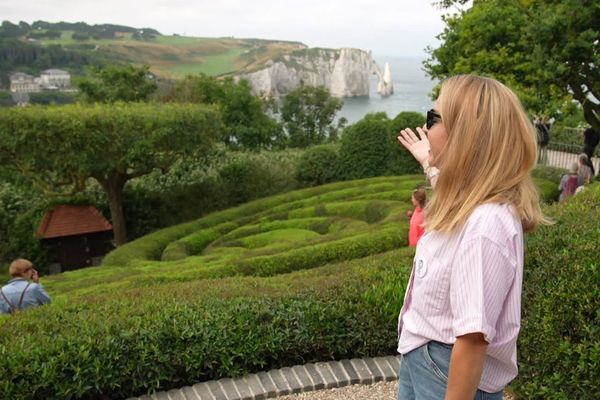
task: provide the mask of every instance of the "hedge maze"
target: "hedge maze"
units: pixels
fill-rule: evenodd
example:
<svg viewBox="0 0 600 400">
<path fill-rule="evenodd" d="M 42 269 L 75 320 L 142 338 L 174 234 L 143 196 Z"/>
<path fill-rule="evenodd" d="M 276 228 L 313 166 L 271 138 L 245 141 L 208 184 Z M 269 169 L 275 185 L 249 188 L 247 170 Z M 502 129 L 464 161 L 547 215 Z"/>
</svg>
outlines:
<svg viewBox="0 0 600 400">
<path fill-rule="evenodd" d="M 277 195 L 218 212 L 190 222 L 160 230 L 118 248 L 106 257 L 103 265 L 44 278 L 44 284 L 53 298 L 52 304 L 0 320 L 0 397 L 15 399 L 72 399 L 123 398 L 188 385 L 193 383 L 309 362 L 392 354 L 396 346 L 396 323 L 415 250 L 406 247 L 411 191 L 425 183 L 421 176 L 400 176 L 339 182 Z M 564 240 L 564 232 L 581 231 L 576 242 L 570 241 L 573 260 L 582 260 L 581 272 L 598 260 L 597 234 L 598 218 L 598 188 L 577 196 L 571 204 L 547 207 L 558 224 L 542 229 L 528 240 L 526 268 L 538 284 L 555 282 L 539 277 L 560 274 L 570 276 L 558 252 L 546 248 L 547 240 Z M 581 347 L 555 347 L 555 351 L 539 352 L 539 333 L 560 339 L 556 332 L 566 332 L 561 321 L 549 323 L 537 312 L 532 315 L 529 310 L 548 310 L 564 300 L 564 293 L 557 299 L 546 290 L 540 291 L 526 275 L 524 329 L 521 342 L 522 371 L 527 380 L 515 383 L 522 393 L 537 393 L 539 384 L 550 385 L 531 375 L 531 371 L 555 367 L 555 360 Z M 588 274 L 579 308 L 570 308 L 582 317 L 572 324 L 579 324 L 598 303 L 596 279 Z M 556 186 L 536 181 L 545 201 L 556 195 Z M 594 340 L 590 334 L 576 344 L 589 350 Z M 584 224 L 572 216 L 581 214 L 583 207 L 589 212 Z M 580 383 L 569 380 L 564 390 L 573 390 Z M 597 332 L 597 321 L 588 323 L 589 332 Z M 576 254 L 585 249 L 589 253 L 585 260 Z M 535 364 L 527 364 L 532 357 L 540 357 Z"/>
</svg>

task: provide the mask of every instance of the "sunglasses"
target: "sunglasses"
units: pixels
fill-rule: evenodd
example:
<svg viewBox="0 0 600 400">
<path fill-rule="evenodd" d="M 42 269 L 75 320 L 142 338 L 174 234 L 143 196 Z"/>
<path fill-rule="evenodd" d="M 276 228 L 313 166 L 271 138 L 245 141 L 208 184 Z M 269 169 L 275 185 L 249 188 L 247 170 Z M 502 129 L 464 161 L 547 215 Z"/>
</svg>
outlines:
<svg viewBox="0 0 600 400">
<path fill-rule="evenodd" d="M 431 129 L 432 125 L 433 127 L 437 122 L 441 121 L 441 115 L 433 109 L 427 111 L 426 129 Z"/>
</svg>

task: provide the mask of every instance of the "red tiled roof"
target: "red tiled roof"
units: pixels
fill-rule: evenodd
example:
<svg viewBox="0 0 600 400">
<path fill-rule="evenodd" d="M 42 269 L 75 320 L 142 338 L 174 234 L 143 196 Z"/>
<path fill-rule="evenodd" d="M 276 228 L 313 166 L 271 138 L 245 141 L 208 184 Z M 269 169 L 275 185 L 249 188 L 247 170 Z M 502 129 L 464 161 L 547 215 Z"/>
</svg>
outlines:
<svg viewBox="0 0 600 400">
<path fill-rule="evenodd" d="M 88 205 L 59 205 L 45 214 L 37 231 L 37 236 L 45 239 L 75 235 L 112 230 L 112 226 L 94 206 Z"/>
</svg>

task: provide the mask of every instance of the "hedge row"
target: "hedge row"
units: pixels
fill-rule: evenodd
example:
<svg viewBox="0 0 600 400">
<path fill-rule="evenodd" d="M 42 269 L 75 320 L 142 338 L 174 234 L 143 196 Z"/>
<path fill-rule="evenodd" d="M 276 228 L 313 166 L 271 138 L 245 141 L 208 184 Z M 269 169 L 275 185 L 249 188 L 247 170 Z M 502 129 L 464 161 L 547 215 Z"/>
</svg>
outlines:
<svg viewBox="0 0 600 400">
<path fill-rule="evenodd" d="M 525 268 L 524 272 L 522 329 L 518 346 L 520 374 L 514 385 L 518 398 L 537 399 L 600 399 L 600 184 L 594 184 L 564 203 L 556 204 L 545 209 L 548 215 L 555 221 L 554 225 L 544 227 L 527 239 Z"/>
<path fill-rule="evenodd" d="M 361 260 L 269 278 L 234 278 L 217 281 L 199 281 L 124 290 L 107 296 L 101 302 L 96 298 L 41 307 L 3 321 L 0 327 L 0 397 L 15 399 L 75 399 L 122 398 L 186 385 L 205 380 L 231 376 L 306 362 L 389 354 L 396 347 L 395 321 L 409 273 L 412 250 L 403 249 Z"/>
<path fill-rule="evenodd" d="M 327 185 L 290 192 L 250 202 L 237 207 L 214 213 L 194 221 L 160 230 L 133 241 L 109 253 L 104 260 L 103 265 L 117 265 L 124 266 L 134 261 L 147 260 L 160 260 L 163 250 L 171 243 L 202 229 L 210 228 L 216 225 L 227 222 L 234 222 L 242 225 L 279 212 L 284 213 L 289 209 L 301 205 L 296 201 L 318 201 L 318 196 L 322 195 L 327 196 L 329 192 L 342 191 L 341 196 L 348 196 L 343 190 L 350 190 L 358 195 L 370 185 L 402 183 L 408 178 L 402 177 L 383 177 L 345 182 L 338 182 Z M 416 186 L 412 179 L 408 179 L 411 185 Z M 319 200 L 326 201 L 326 197 Z M 284 219 L 288 219 L 286 214 Z"/>
<path fill-rule="evenodd" d="M 109 284 L 94 289 L 92 297 L 59 298 L 50 306 L 40 307 L 0 321 L 0 397 L 13 399 L 38 398 L 117 398 L 181 386 L 195 382 L 305 362 L 346 357 L 375 356 L 393 351 L 396 343 L 395 323 L 410 268 L 412 250 L 402 249 L 360 260 L 267 278 L 253 277 L 190 281 L 188 275 L 176 268 L 166 272 L 188 281 L 167 285 L 151 278 L 130 287 L 126 284 L 114 287 Z M 599 398 L 600 311 L 600 253 L 597 243 L 600 232 L 600 185 L 594 185 L 565 202 L 546 209 L 556 222 L 527 238 L 523 301 L 523 327 L 519 342 L 520 376 L 513 386 L 518 396 L 535 399 Z M 99 270 L 111 276 L 116 271 L 129 272 L 129 268 L 105 267 Z M 52 279 L 47 286 L 52 292 Z"/>
</svg>

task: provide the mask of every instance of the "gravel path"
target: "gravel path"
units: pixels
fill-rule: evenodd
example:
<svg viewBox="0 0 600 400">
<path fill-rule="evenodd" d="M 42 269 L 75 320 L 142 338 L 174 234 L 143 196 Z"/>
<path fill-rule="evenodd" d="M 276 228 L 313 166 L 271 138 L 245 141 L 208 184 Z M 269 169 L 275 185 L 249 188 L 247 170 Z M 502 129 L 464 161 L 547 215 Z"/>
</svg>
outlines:
<svg viewBox="0 0 600 400">
<path fill-rule="evenodd" d="M 354 385 L 338 388 L 308 392 L 278 397 L 279 400 L 392 400 L 396 399 L 397 389 L 397 380 L 390 382 L 380 382 L 370 385 Z M 505 392 L 504 400 L 516 400 L 514 396 Z"/>
<path fill-rule="evenodd" d="M 366 400 L 393 400 L 396 398 L 397 384 L 396 380 L 391 382 L 380 382 L 370 385 L 354 385 L 338 388 L 308 392 L 278 397 L 279 400 Z"/>
</svg>

